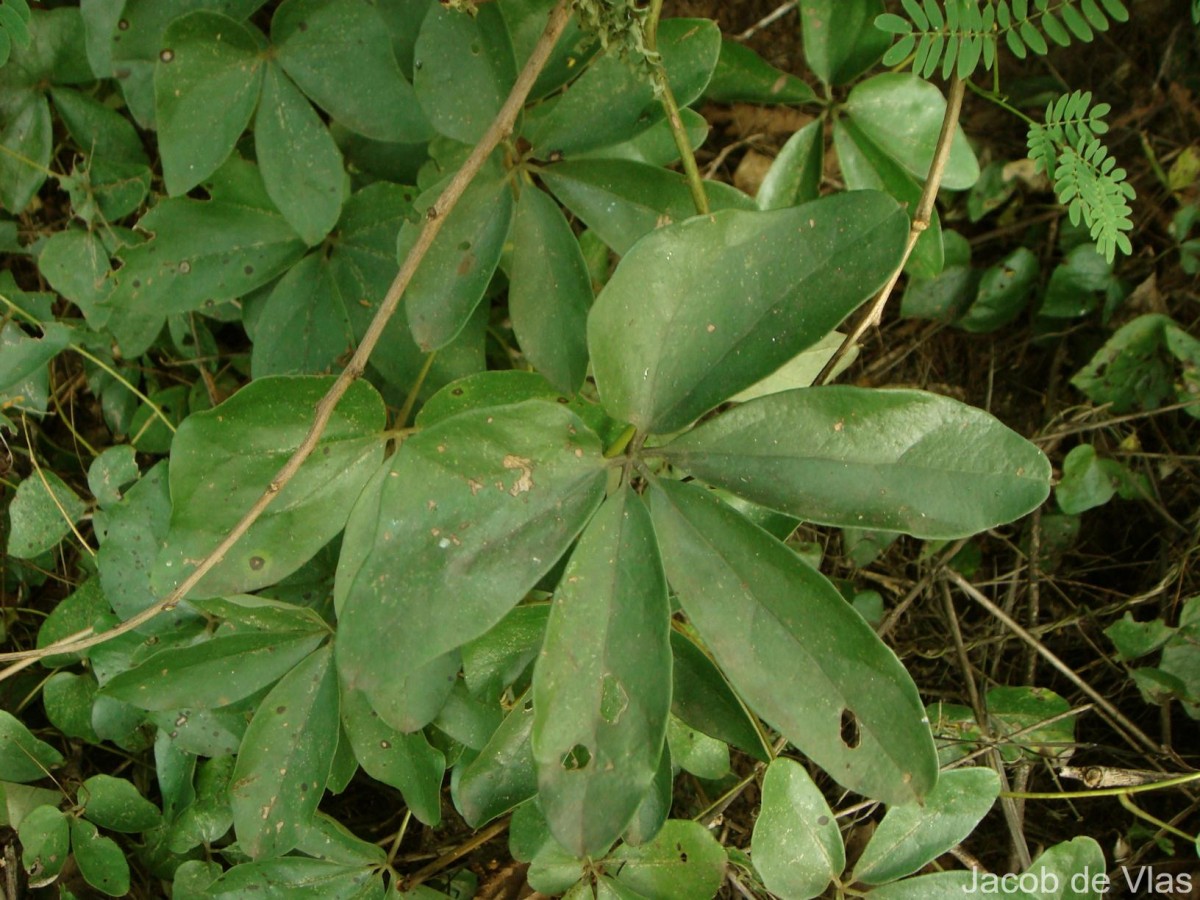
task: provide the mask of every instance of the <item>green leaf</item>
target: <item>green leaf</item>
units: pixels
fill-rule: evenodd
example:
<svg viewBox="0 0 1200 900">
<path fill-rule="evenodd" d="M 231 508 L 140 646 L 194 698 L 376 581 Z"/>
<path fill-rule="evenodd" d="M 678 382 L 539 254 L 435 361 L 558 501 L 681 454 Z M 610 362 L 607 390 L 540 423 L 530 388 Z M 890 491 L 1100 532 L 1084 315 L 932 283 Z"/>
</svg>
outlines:
<svg viewBox="0 0 1200 900">
<path fill-rule="evenodd" d="M 770 394 L 812 386 L 824 367 L 844 342 L 845 335 L 835 330 L 794 357 L 774 372 L 730 398 L 730 402 L 741 403 Z M 858 354 L 857 347 L 852 347 L 834 369 L 831 378 L 835 378 L 853 363 Z"/>
<path fill-rule="evenodd" d="M 875 888 L 870 893 L 871 900 L 962 900 L 964 894 L 981 893 L 979 870 L 969 872 L 959 871 L 947 871 L 910 878 Z M 1014 893 L 1010 895 L 1016 900 L 1027 900 L 1027 895 Z"/>
<path fill-rule="evenodd" d="M 386 864 L 387 855 L 383 848 L 357 837 L 338 821 L 327 814 L 318 811 L 297 848 L 301 853 L 320 859 L 348 865 L 381 865 Z"/>
<path fill-rule="evenodd" d="M 170 196 L 179 197 L 204 181 L 224 163 L 248 124 L 259 100 L 264 73 L 263 37 L 252 28 L 220 13 L 201 10 L 174 20 L 164 32 L 154 79 L 157 129 L 165 183 Z"/>
<path fill-rule="evenodd" d="M 127 490 L 121 502 L 104 508 L 96 513 L 94 526 L 101 543 L 97 558 L 100 574 L 101 600 L 107 600 L 120 618 L 127 618 L 148 607 L 157 599 L 157 592 L 153 589 L 150 576 L 153 564 L 169 526 L 170 500 L 167 479 L 167 460 L 162 461 L 148 470 L 142 478 Z M 169 630 L 174 616 L 159 616 L 150 629 Z"/>
<path fill-rule="evenodd" d="M 130 870 L 124 851 L 113 839 L 100 835 L 95 825 L 84 819 L 74 819 L 71 823 L 71 848 L 76 863 L 83 878 L 89 885 L 108 897 L 124 897 L 130 891 Z"/>
<path fill-rule="evenodd" d="M 347 298 L 340 288 L 332 260 L 321 253 L 311 253 L 294 266 L 276 283 L 264 305 L 255 326 L 252 356 L 252 372 L 255 378 L 273 375 L 314 374 L 328 372 L 355 347 L 355 339 L 347 309 Z M 340 254 L 340 246 L 332 254 Z"/>
<path fill-rule="evenodd" d="M 513 222 L 509 296 L 508 300 L 513 329 L 527 360 L 555 386 L 566 393 L 574 393 L 583 384 L 588 362 L 586 336 L 587 315 L 593 299 L 591 280 L 579 243 L 558 206 L 542 191 L 528 185 L 521 191 Z"/>
<path fill-rule="evenodd" d="M 71 343 L 72 332 L 67 326 L 56 322 L 47 322 L 41 325 L 42 338 L 32 338 L 13 322 L 5 322 L 1 333 L 4 338 L 5 352 L 0 364 L 0 389 L 14 393 L 23 389 L 31 378 L 44 380 L 47 364 Z M 28 403 L 31 398 L 22 398 L 18 394 L 13 405 L 22 406 Z"/>
<path fill-rule="evenodd" d="M 52 287 L 78 307 L 91 327 L 99 331 L 107 323 L 108 311 L 99 306 L 112 287 L 106 280 L 110 271 L 109 257 L 98 234 L 77 228 L 55 232 L 43 245 L 38 260 L 38 269 Z"/>
<path fill-rule="evenodd" d="M 1055 496 L 1060 509 L 1067 514 L 1076 514 L 1107 503 L 1116 493 L 1116 485 L 1110 468 L 1104 464 L 1111 461 L 1098 458 L 1093 445 L 1081 444 L 1072 449 L 1065 458 L 1062 465 L 1063 475 L 1055 489 Z"/>
<path fill-rule="evenodd" d="M 900 259 L 907 228 L 906 215 L 889 197 L 873 192 L 840 194 L 790 209 L 767 212 L 724 211 L 657 230 L 641 241 L 625 256 L 594 305 L 589 320 L 589 346 L 601 399 L 610 416 L 634 423 L 642 432 L 667 433 L 680 429 L 717 404 L 764 377 L 829 332 L 880 285 Z"/>
<path fill-rule="evenodd" d="M 303 92 L 342 125 L 362 135 L 380 141 L 416 143 L 428 140 L 433 132 L 417 102 L 412 86 L 405 80 L 396 61 L 386 25 L 373 5 L 349 0 L 289 0 L 279 6 L 272 19 L 271 34 L 278 63 Z"/>
<path fill-rule="evenodd" d="M 1159 649 L 1170 640 L 1175 631 L 1161 619 L 1154 619 L 1143 622 L 1135 621 L 1131 613 L 1127 611 L 1121 619 L 1113 623 L 1104 630 L 1105 635 L 1111 640 L 1121 658 L 1131 660 L 1143 657 Z"/>
<path fill-rule="evenodd" d="M 926 538 L 952 538 L 970 535 L 1018 518 L 1040 505 L 1049 494 L 1050 464 L 1041 451 L 983 411 L 938 395 L 908 390 L 870 390 L 841 385 L 772 394 L 733 408 L 672 442 L 662 453 L 676 465 L 705 480 L 762 505 L 823 524 L 904 532 Z"/>
<path fill-rule="evenodd" d="M 1030 294 L 1036 285 L 1040 271 L 1040 264 L 1036 255 L 1026 247 L 1019 247 L 1001 261 L 985 270 L 979 282 L 977 296 L 962 318 L 954 324 L 970 332 L 986 332 L 998 329 L 1016 319 L 1024 309 Z"/>
<path fill-rule="evenodd" d="M 665 224 L 690 218 L 695 215 L 695 204 L 685 176 L 653 165 L 622 159 L 588 159 L 560 163 L 543 168 L 539 175 L 556 197 L 618 254 L 623 255 L 642 237 Z M 753 201 L 740 191 L 717 182 L 704 182 L 714 209 L 733 208 L 754 209 Z"/>
<path fill-rule="evenodd" d="M 93 576 L 83 583 L 73 592 L 57 603 L 43 622 L 38 632 L 37 647 L 41 648 L 93 625 L 99 616 L 110 613 L 110 608 L 100 585 L 100 579 Z M 41 663 L 47 667 L 66 666 L 82 657 L 77 654 L 54 654 L 44 658 Z"/>
<path fill-rule="evenodd" d="M 544 643 L 534 675 L 533 755 L 537 766 L 540 803 L 556 840 L 578 856 L 601 856 L 622 833 L 650 787 L 659 766 L 671 700 L 670 606 L 649 513 L 640 498 L 627 488 L 609 498 L 584 531 L 566 569 L 550 615 Z"/>
<path fill-rule="evenodd" d="M 1106 864 L 1103 852 L 1098 843 L 1090 837 L 1078 837 L 1049 848 L 1036 859 L 1026 871 L 1025 876 L 1027 881 L 1038 885 L 1040 889 L 1031 895 L 1038 900 L 1100 900 L 1109 890 L 1108 879 L 1097 885 L 1097 878 L 1106 872 Z M 1126 872 L 1125 879 L 1136 877 L 1131 873 Z"/>
<path fill-rule="evenodd" d="M 369 697 L 371 705 L 388 725 L 403 732 L 415 732 L 432 722 L 441 711 L 454 687 L 461 662 L 460 654 L 455 650 L 436 658 L 411 671 L 407 670 L 393 678 L 388 678 L 387 666 L 379 666 L 377 685 Z"/>
<path fill-rule="evenodd" d="M 327 252 L 313 253 L 291 268 L 275 285 L 256 319 L 253 330 L 252 372 L 255 378 L 273 374 L 313 374 L 332 371 L 364 334 L 375 309 L 383 299 L 396 271 L 396 238 L 406 214 L 411 214 L 413 190 L 379 181 L 352 195 L 346 203 Z M 400 373 L 410 368 L 413 376 L 420 367 L 421 355 L 400 317 L 395 317 L 383 338 L 374 363 L 394 382 L 407 385 L 411 379 Z M 436 367 L 429 380 L 436 383 Z"/>
<path fill-rule="evenodd" d="M 922 183 L 926 180 L 945 112 L 946 100 L 936 86 L 910 73 L 885 73 L 859 83 L 851 91 L 846 103 L 846 111 L 861 130 L 885 152 L 899 162 Z M 951 190 L 964 190 L 971 187 L 979 177 L 979 165 L 960 126 L 955 132 L 942 180 L 942 187 Z"/>
<path fill-rule="evenodd" d="M 512 404 L 533 399 L 540 399 L 551 402 L 562 402 L 566 400 L 543 376 L 537 373 L 514 369 L 480 372 L 455 381 L 439 391 L 424 405 L 416 420 L 418 428 L 427 428 L 454 415 L 471 410 Z"/>
<path fill-rule="evenodd" d="M 649 790 L 645 793 L 633 817 L 622 836 L 622 840 L 629 844 L 639 845 L 651 840 L 658 834 L 669 815 L 673 800 L 674 769 L 669 745 L 665 745 L 656 771 Z"/>
<path fill-rule="evenodd" d="M 233 774 L 230 793 L 235 831 L 240 849 L 254 859 L 283 855 L 295 846 L 313 815 L 324 792 L 339 735 L 339 713 L 337 676 L 331 664 L 332 652 L 328 646 L 314 652 L 283 677 L 264 698 L 246 732 Z"/>
<path fill-rule="evenodd" d="M 1152 410 L 1166 403 L 1171 396 L 1181 402 L 1194 402 L 1195 398 L 1187 379 L 1175 381 L 1176 359 L 1185 364 L 1185 371 L 1192 371 L 1200 362 L 1200 344 L 1168 317 L 1158 314 L 1145 314 L 1129 322 L 1116 331 L 1083 369 L 1071 379 L 1071 384 L 1097 404 L 1110 403 L 1112 412 L 1120 414 L 1136 409 Z M 1200 406 L 1192 406 L 1191 414 L 1196 416 Z"/>
<path fill-rule="evenodd" d="M 262 5 L 265 0 L 173 0 L 169 4 L 157 0 L 125 0 L 124 4 L 104 15 L 94 10 L 83 10 L 90 15 L 88 57 L 94 57 L 106 67 L 96 75 L 115 77 L 122 90 L 131 113 L 141 127 L 152 130 L 155 126 L 155 75 L 160 53 L 167 45 L 164 40 L 164 32 L 171 23 L 188 13 L 198 9 L 205 9 L 226 15 L 240 22 Z M 88 7 L 99 6 L 100 1 L 88 3 Z M 92 34 L 94 22 L 97 33 Z"/>
<path fill-rule="evenodd" d="M 92 725 L 92 712 L 98 687 L 95 677 L 90 673 L 79 674 L 60 671 L 49 676 L 42 688 L 42 699 L 47 718 L 51 724 L 66 736 L 92 743 L 100 743 L 99 738 Z"/>
<path fill-rule="evenodd" d="M 637 846 L 622 844 L 608 858 L 615 865 L 614 876 L 619 884 L 650 900 L 673 900 L 680 897 L 701 899 L 713 897 L 724 879 L 726 859 L 724 850 L 708 830 L 698 823 L 687 820 L 668 820 L 653 841 Z"/>
<path fill-rule="evenodd" d="M 90 777 L 80 786 L 76 803 L 83 808 L 83 815 L 95 825 L 113 831 L 125 833 L 138 833 L 149 830 L 161 822 L 162 818 L 159 808 L 145 798 L 132 783 L 124 779 L 101 774 Z"/>
<path fill-rule="evenodd" d="M 433 7 L 424 19 L 416 42 L 414 58 L 414 88 L 422 109 L 439 133 L 467 144 L 477 143 L 501 108 L 516 78 L 513 50 L 501 11 L 493 4 L 479 7 L 477 12 L 468 15 L 459 10 Z"/>
<path fill-rule="evenodd" d="M 372 900 L 383 897 L 382 877 L 376 865 L 347 865 L 329 860 L 300 857 L 288 857 L 241 864 L 231 868 L 205 888 L 203 896 L 212 900 L 237 900 L 250 896 L 283 900 L 289 898 L 320 900 Z"/>
<path fill-rule="evenodd" d="M 676 717 L 671 717 L 668 723 L 667 740 L 673 766 L 707 781 L 719 781 L 731 774 L 730 752 L 727 744 L 688 726 Z"/>
<path fill-rule="evenodd" d="M 476 758 L 462 769 L 460 777 L 452 783 L 454 805 L 469 825 L 475 828 L 507 812 L 537 794 L 537 775 L 530 745 L 530 737 L 534 720 L 532 708 L 523 701 L 517 703 Z"/>
<path fill-rule="evenodd" d="M 805 62 L 826 85 L 841 85 L 849 82 L 872 66 L 888 48 L 891 36 L 873 26 L 874 21 L 884 10 L 883 0 L 800 0 L 800 9 Z"/>
<path fill-rule="evenodd" d="M 446 221 L 405 292 L 405 304 L 408 323 L 417 345 L 426 352 L 442 348 L 453 340 L 465 326 L 481 299 L 495 271 L 509 233 L 513 211 L 513 199 L 506 175 L 499 166 L 491 166 L 468 186 L 460 201 L 448 215 Z M 445 188 L 444 180 L 422 193 L 414 204 L 421 218 L 402 227 L 398 241 L 398 258 L 403 260 L 416 240 L 424 220 L 424 215 Z"/>
<path fill-rule="evenodd" d="M 106 448 L 92 462 L 88 469 L 87 477 L 89 489 L 100 505 L 104 507 L 119 503 L 122 498 L 121 489 L 138 480 L 139 472 L 134 448 L 129 445 L 117 445 Z"/>
<path fill-rule="evenodd" d="M 719 103 L 803 104 L 816 99 L 813 90 L 802 80 L 771 65 L 747 46 L 729 38 L 723 38 L 716 68 L 704 93 L 708 100 Z"/>
<path fill-rule="evenodd" d="M 1019 686 L 1001 686 L 990 689 L 985 696 L 985 702 L 992 731 L 1000 741 L 1000 752 L 1005 761 L 1011 763 L 1023 758 L 1067 758 L 1074 751 L 1075 719 L 1068 715 L 1071 706 L 1063 697 L 1046 688 Z M 1007 737 L 1019 733 L 1015 738 Z"/>
<path fill-rule="evenodd" d="M 344 173 L 341 154 L 324 124 L 292 81 L 274 64 L 267 66 L 261 101 L 255 121 L 255 148 L 266 190 L 289 224 L 310 246 L 322 240 L 338 221 L 342 203 Z"/>
<path fill-rule="evenodd" d="M 33 558 L 57 545 L 85 513 L 87 507 L 80 497 L 53 472 L 38 469 L 19 483 L 8 510 L 11 523 L 7 551 L 17 558 Z"/>
<path fill-rule="evenodd" d="M 829 582 L 789 550 L 698 486 L 655 480 L 651 506 L 667 576 L 689 618 L 736 689 L 754 709 L 843 786 L 892 804 L 921 798 L 935 785 L 937 774 L 936 755 L 916 688 L 901 664 Z M 863 689 L 862 671 L 872 671 L 870 688 Z"/>
<path fill-rule="evenodd" d="M 344 551 L 337 572 L 336 596 L 342 599 L 339 614 L 338 666 L 346 686 L 362 689 L 370 699 L 392 679 L 399 678 L 487 631 L 507 613 L 557 561 L 599 505 L 607 475 L 599 441 L 575 415 L 560 405 L 537 401 L 462 413 L 410 437 L 392 459 L 384 479 L 362 495 L 348 523 L 346 544 L 358 547 L 351 556 Z M 376 660 L 379 634 L 390 634 L 393 663 L 382 672 Z M 436 606 L 442 612 L 434 618 L 426 613 Z"/>
<path fill-rule="evenodd" d="M 754 825 L 751 850 L 754 866 L 763 879 L 764 886 L 774 894 L 802 900 L 818 896 L 833 879 L 840 876 L 845 865 L 845 850 L 837 822 L 820 791 L 800 764 L 792 760 L 780 757 L 771 762 L 763 779 L 761 809 Z"/>
<path fill-rule="evenodd" d="M 162 650 L 135 667 L 116 675 L 104 685 L 103 694 L 147 710 L 212 709 L 230 705 L 251 695 L 276 681 L 316 648 L 327 635 L 324 631 L 283 632 L 269 631 L 221 635 L 190 646 Z"/>
<path fill-rule="evenodd" d="M 64 813 L 52 805 L 41 805 L 29 812 L 17 826 L 22 849 L 22 865 L 30 877 L 30 887 L 39 887 L 49 884 L 55 880 L 61 871 L 69 855 L 70 837 L 70 822 Z"/>
<path fill-rule="evenodd" d="M 853 119 L 843 117 L 836 121 L 833 128 L 834 146 L 840 168 L 847 185 L 851 190 L 884 190 L 908 209 L 910 216 L 917 207 L 921 193 L 921 187 L 917 179 L 862 131 Z M 944 265 L 944 250 L 940 217 L 935 209 L 929 224 L 917 241 L 905 267 L 909 274 L 917 278 L 933 278 L 940 273 Z"/>
<path fill-rule="evenodd" d="M 853 879 L 869 884 L 880 884 L 898 879 L 915 872 L 965 839 L 991 808 L 999 794 L 1000 784 L 995 771 L 985 768 L 962 768 L 941 773 L 936 788 L 927 795 L 923 806 L 912 803 L 892 807 L 879 825 L 855 866 Z"/>
<path fill-rule="evenodd" d="M 223 199 L 213 186 L 214 199 L 207 201 L 179 198 L 160 201 L 137 225 L 155 237 L 119 252 L 123 267 L 112 276 L 116 285 L 104 304 L 112 309 L 110 325 L 126 358 L 138 356 L 151 346 L 168 314 L 194 311 L 245 295 L 290 268 L 304 252 L 304 243 L 273 207 L 263 188 L 255 167 L 238 160 L 222 171 L 249 182 L 249 192 Z"/>
<path fill-rule="evenodd" d="M 665 118 L 665 112 L 644 69 L 633 61 L 611 52 L 596 59 L 549 110 L 548 114 L 536 117 L 524 130 L 524 137 L 531 142 L 534 158 L 545 160 L 556 152 L 570 157 L 579 152 L 625 142 Z M 720 54 L 721 38 L 716 22 L 704 19 L 669 18 L 660 23 L 657 48 L 679 107 L 688 106 L 699 97 L 711 79 Z"/>
<path fill-rule="evenodd" d="M 442 753 L 430 745 L 421 732 L 406 734 L 391 727 L 373 710 L 364 695 L 357 691 L 343 691 L 341 706 L 342 722 L 359 764 L 369 776 L 400 791 L 407 806 L 418 820 L 431 827 L 436 827 L 441 820 L 440 789 L 445 767 L 445 759 Z"/>
<path fill-rule="evenodd" d="M 824 123 L 818 118 L 802 128 L 791 136 L 780 150 L 759 187 L 756 197 L 758 208 L 765 210 L 779 209 L 806 203 L 817 199 L 824 166 Z"/>
<path fill-rule="evenodd" d="M 58 87 L 49 91 L 55 107 L 76 144 L 87 156 L 119 161 L 146 164 L 148 159 L 140 137 L 128 118 L 90 96 L 70 88 Z"/>
<path fill-rule="evenodd" d="M 1061 263 L 1053 269 L 1038 311 L 1038 315 L 1059 318 L 1074 318 L 1088 315 L 1099 306 L 1101 292 L 1120 290 L 1120 280 L 1114 275 L 1112 263 L 1097 251 L 1095 244 L 1085 243 L 1072 249 Z"/>
<path fill-rule="evenodd" d="M 0 101 L 0 145 L 14 153 L 0 153 L 0 202 L 6 210 L 15 215 L 24 211 L 45 182 L 53 141 L 50 108 L 44 97 L 30 92 L 12 93 Z M 28 160 L 36 164 L 31 166 L 24 160 Z"/>
<path fill-rule="evenodd" d="M 314 406 L 333 381 L 329 378 L 277 377 L 257 379 L 215 409 L 192 415 L 180 426 L 172 446 L 170 476 L 172 504 L 171 529 L 155 566 L 155 579 L 161 593 L 178 584 L 192 566 L 210 552 L 266 488 L 309 431 Z M 338 405 L 314 452 L 239 543 L 201 582 L 194 593 L 199 597 L 253 590 L 273 584 L 299 568 L 341 530 L 360 489 L 382 461 L 384 413 L 381 397 L 368 383 L 357 381 Z"/>
<path fill-rule="evenodd" d="M 672 711 L 681 721 L 709 736 L 738 747 L 762 762 L 770 760 L 770 751 L 746 710 L 717 667 L 693 639 L 677 630 L 672 630 L 673 676 Z"/>
</svg>

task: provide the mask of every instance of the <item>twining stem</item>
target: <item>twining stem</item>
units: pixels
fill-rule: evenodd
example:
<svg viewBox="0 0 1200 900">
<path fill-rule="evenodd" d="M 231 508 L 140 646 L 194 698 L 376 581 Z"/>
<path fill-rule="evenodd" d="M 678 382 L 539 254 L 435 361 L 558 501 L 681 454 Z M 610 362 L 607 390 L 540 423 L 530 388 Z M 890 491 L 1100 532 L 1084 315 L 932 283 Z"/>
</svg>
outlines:
<svg viewBox="0 0 1200 900">
<path fill-rule="evenodd" d="M 403 294 L 450 213 L 496 147 L 510 133 L 528 95 L 571 17 L 571 0 L 558 0 L 538 41 L 500 111 L 461 168 L 428 211 L 423 225 L 353 356 L 328 391 L 316 405 L 308 433 L 259 498 L 218 545 L 173 591 L 136 615 L 109 630 L 80 639 L 65 639 L 35 650 L 0 654 L 0 661 L 14 661 L 67 652 L 79 652 L 135 629 L 161 613 L 174 608 L 247 532 L 315 450 L 339 401 L 363 372 L 392 315 L 396 312 Z M 0 681 L 15 669 L 0 670 Z"/>
<path fill-rule="evenodd" d="M 830 381 L 840 362 L 871 326 L 879 323 L 885 306 L 918 240 L 930 224 L 938 191 L 950 153 L 952 142 L 959 120 L 966 83 L 955 74 L 951 79 L 944 118 L 926 181 L 911 223 L 910 230 L 902 258 L 869 309 L 822 369 L 814 383 L 822 385 Z"/>
<path fill-rule="evenodd" d="M 645 26 L 645 46 L 652 56 L 652 65 L 656 87 L 667 116 L 669 126 L 679 153 L 693 201 L 698 214 L 707 215 L 710 210 L 702 179 L 686 129 L 683 123 L 679 107 L 669 83 L 665 69 L 658 54 L 657 45 L 658 28 L 663 0 L 652 0 Z"/>
</svg>

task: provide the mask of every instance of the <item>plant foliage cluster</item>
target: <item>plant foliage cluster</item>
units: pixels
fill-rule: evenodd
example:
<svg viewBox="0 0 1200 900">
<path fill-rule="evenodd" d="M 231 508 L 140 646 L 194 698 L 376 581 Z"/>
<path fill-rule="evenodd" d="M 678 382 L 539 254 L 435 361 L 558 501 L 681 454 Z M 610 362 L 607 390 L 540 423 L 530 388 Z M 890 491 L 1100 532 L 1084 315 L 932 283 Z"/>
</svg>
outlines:
<svg viewBox="0 0 1200 900">
<path fill-rule="evenodd" d="M 626 2 L 585 2 L 551 45 L 542 32 L 562 16 L 548 0 L 496 0 L 463 12 L 429 0 L 104 0 L 43 10 L 4 0 L 0 20 L 0 242 L 12 264 L 0 277 L 0 409 L 10 458 L 3 588 L 46 616 L 7 623 L 18 652 L 5 674 L 37 699 L 0 713 L 0 786 L 30 886 L 50 885 L 72 871 L 110 897 L 130 891 L 131 871 L 171 884 L 172 896 L 444 896 L 398 860 L 410 820 L 435 828 L 452 809 L 473 828 L 509 815 L 510 847 L 538 891 L 581 897 L 713 897 L 730 870 L 783 897 L 815 897 L 836 880 L 888 896 L 958 896 L 971 873 L 914 874 L 969 835 L 1000 795 L 997 773 L 955 756 L 941 722 L 961 711 L 926 709 L 909 673 L 846 594 L 789 540 L 800 522 L 943 543 L 1008 524 L 1041 506 L 1051 491 L 1051 465 L 1041 450 L 989 414 L 935 393 L 814 384 L 841 339 L 835 329 L 903 267 L 908 311 L 933 294 L 924 311 L 984 331 L 1019 315 L 1033 288 L 1028 260 L 978 274 L 939 217 L 912 225 L 951 106 L 928 75 L 994 67 L 999 34 L 1017 55 L 1124 20 L 1119 1 L 1049 4 L 905 1 L 910 24 L 872 1 L 802 3 L 806 59 L 826 99 L 700 19 L 666 19 Z M 1107 107 L 1078 92 L 1051 104 L 1029 150 L 1090 237 L 1060 301 L 1099 304 L 1117 248 L 1128 253 L 1130 188 L 1099 140 Z M 756 196 L 696 177 L 691 152 L 707 135 L 700 99 L 811 105 L 821 116 L 787 141 Z M 1119 336 L 1075 383 L 1096 401 L 1147 409 L 1192 393 L 1196 343 L 1164 316 Z M 747 854 L 726 850 L 700 822 L 671 817 L 675 775 L 725 776 L 732 747 L 761 764 L 762 804 Z M 333 798 L 365 783 L 386 786 L 405 813 L 387 848 L 330 813 Z M 874 837 L 851 868 L 828 796 L 831 783 L 888 806 Z M 980 164 L 961 129 L 949 129 L 935 177 L 946 191 L 982 196 Z M 1105 866 L 1097 843 L 1082 838 L 1047 850 L 1029 870 L 1062 875 Z M 1017 735 L 1037 728 L 1047 697 L 1025 691 L 993 700 Z M 62 776 L 81 747 L 117 750 L 133 763 L 119 775 Z M 1163 649 L 1156 684 L 1179 691 L 1182 626 L 1130 658 Z M 1080 459 L 1057 492 L 1064 511 L 1102 504 Z M 516 85 L 520 110 L 464 187 L 463 169 L 492 136 Z M 1156 382 L 1117 373 L 1136 361 L 1117 340 L 1153 346 Z M 823 189 L 828 124 L 846 191 Z M 411 257 L 421 261 L 389 319 L 396 269 Z M 93 422 L 78 427 L 65 408 L 67 386 L 86 399 Z M 355 380 L 337 377 L 363 341 L 373 351 Z M 869 71 L 913 54 L 915 74 Z"/>
</svg>

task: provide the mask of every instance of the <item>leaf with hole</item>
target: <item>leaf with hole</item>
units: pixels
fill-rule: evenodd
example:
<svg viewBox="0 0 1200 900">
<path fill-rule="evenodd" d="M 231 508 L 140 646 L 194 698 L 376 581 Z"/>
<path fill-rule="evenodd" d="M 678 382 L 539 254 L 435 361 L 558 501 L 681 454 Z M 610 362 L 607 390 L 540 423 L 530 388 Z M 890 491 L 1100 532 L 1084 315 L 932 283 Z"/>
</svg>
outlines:
<svg viewBox="0 0 1200 900">
<path fill-rule="evenodd" d="M 661 452 L 677 467 L 756 503 L 822 524 L 903 532 L 926 538 L 964 537 L 1019 518 L 1039 506 L 1049 494 L 1050 464 L 1041 451 L 985 412 L 938 395 L 908 390 L 871 390 L 846 386 L 829 386 L 771 394 L 729 410 L 672 442 Z"/>
<path fill-rule="evenodd" d="M 899 261 L 907 228 L 906 216 L 893 200 L 878 192 L 853 192 L 774 212 L 723 211 L 653 231 L 624 257 L 594 305 L 589 320 L 589 345 L 599 394 L 607 413 L 648 433 L 668 433 L 680 429 L 717 404 L 768 375 L 805 348 L 819 341 L 879 286 Z"/>
<path fill-rule="evenodd" d="M 641 499 L 627 488 L 608 498 L 581 535 L 557 591 L 533 681 L 534 700 L 533 753 L 537 767 L 540 802 L 555 838 L 578 856 L 601 856 L 621 834 L 652 783 L 660 761 L 671 699 L 670 607 L 649 513 Z"/>
<path fill-rule="evenodd" d="M 67 860 L 70 844 L 70 820 L 54 805 L 39 805 L 27 814 L 16 826 L 22 849 L 22 864 L 29 877 L 29 886 L 35 888 L 50 884 L 57 878 Z"/>
<path fill-rule="evenodd" d="M 687 820 L 668 820 L 653 841 L 637 846 L 622 844 L 608 858 L 615 865 L 614 878 L 620 885 L 649 900 L 672 900 L 679 897 L 700 898 L 713 897 L 723 881 L 726 864 L 725 851 L 708 829 L 696 822 Z"/>
<path fill-rule="evenodd" d="M 902 665 L 828 581 L 782 545 L 700 487 L 656 479 L 650 503 L 668 579 L 688 617 L 739 694 L 758 713 L 843 786 L 885 802 L 919 800 L 934 786 L 937 775 L 936 754 L 916 689 Z"/>
</svg>

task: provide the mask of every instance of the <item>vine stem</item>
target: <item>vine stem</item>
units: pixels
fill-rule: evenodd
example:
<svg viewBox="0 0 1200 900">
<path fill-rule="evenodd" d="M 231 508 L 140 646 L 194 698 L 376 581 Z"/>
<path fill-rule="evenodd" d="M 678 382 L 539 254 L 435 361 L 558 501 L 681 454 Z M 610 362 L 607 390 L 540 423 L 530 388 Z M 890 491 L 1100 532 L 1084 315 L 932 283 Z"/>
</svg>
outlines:
<svg viewBox="0 0 1200 900">
<path fill-rule="evenodd" d="M 710 209 L 703 183 L 686 128 L 683 123 L 679 106 L 671 88 L 657 48 L 658 27 L 664 0 L 652 0 L 645 27 L 645 45 L 652 55 L 654 77 L 674 140 L 679 153 L 695 208 L 699 215 L 708 215 Z"/>
<path fill-rule="evenodd" d="M 316 448 L 338 403 L 364 371 L 368 360 L 418 268 L 449 215 L 495 148 L 510 134 L 527 97 L 571 17 L 571 0 L 559 0 L 549 17 L 544 30 L 500 111 L 462 166 L 426 214 L 425 222 L 351 359 L 324 396 L 317 403 L 308 433 L 262 494 L 213 551 L 174 590 L 136 615 L 107 631 L 76 640 L 64 639 L 40 649 L 0 654 L 0 662 L 28 660 L 61 653 L 80 652 L 135 629 L 161 613 L 173 609 L 238 542 L 297 473 Z M 18 668 L 11 666 L 0 672 L 0 682 Z"/>
<path fill-rule="evenodd" d="M 870 328 L 880 322 L 883 310 L 918 240 L 928 227 L 932 219 L 936 198 L 950 153 L 953 137 L 959 121 L 966 83 L 955 74 L 950 81 L 946 110 L 926 181 L 913 216 L 906 245 L 901 259 L 868 311 L 838 348 L 819 373 L 814 383 L 820 385 L 828 383 L 844 358 Z"/>
</svg>

